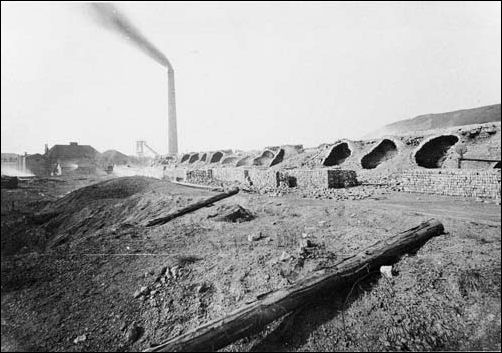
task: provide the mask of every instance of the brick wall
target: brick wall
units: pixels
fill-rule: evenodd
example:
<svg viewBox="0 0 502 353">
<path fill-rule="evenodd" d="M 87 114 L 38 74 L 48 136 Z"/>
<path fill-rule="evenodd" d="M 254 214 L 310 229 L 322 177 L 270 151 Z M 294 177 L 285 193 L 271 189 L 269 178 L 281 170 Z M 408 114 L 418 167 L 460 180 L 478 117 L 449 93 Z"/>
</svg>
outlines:
<svg viewBox="0 0 502 353">
<path fill-rule="evenodd" d="M 312 170 L 304 169 L 277 170 L 254 168 L 228 167 L 230 168 L 198 169 L 170 168 L 164 169 L 163 177 L 173 180 L 183 180 L 191 183 L 202 184 L 209 184 L 213 181 L 233 182 L 237 182 L 248 185 L 252 182 L 252 187 L 260 189 L 266 188 L 269 189 L 284 185 L 291 187 L 308 188 L 337 188 L 348 187 L 357 185 L 357 177 L 355 172 L 350 170 L 332 169 L 314 169 Z"/>
<path fill-rule="evenodd" d="M 191 170 L 186 172 L 186 181 L 190 183 L 199 184 L 207 184 L 211 183 L 214 179 L 213 178 L 213 173 L 211 169 L 202 169 L 198 170 Z"/>
<path fill-rule="evenodd" d="M 474 170 L 454 169 L 448 170 L 443 169 L 439 170 L 409 170 L 402 173 L 398 179 L 401 191 L 466 197 L 470 197 L 486 199 L 492 199 L 500 201 L 501 197 L 501 174 L 500 170 L 484 170 L 486 171 Z"/>
<path fill-rule="evenodd" d="M 214 168 L 213 171 L 213 177 L 214 179 L 222 181 L 235 182 L 245 183 L 246 182 L 245 175 L 245 170 L 242 168 Z"/>
<path fill-rule="evenodd" d="M 357 177 L 355 171 L 350 170 L 332 169 L 314 169 L 310 170 L 304 169 L 292 169 L 279 172 L 279 181 L 293 186 L 292 184 L 296 184 L 299 188 L 340 188 L 353 186 L 357 185 Z"/>
<path fill-rule="evenodd" d="M 383 185 L 391 186 L 391 187 L 396 185 L 400 178 L 401 172 L 390 172 L 387 170 L 383 171 L 367 170 L 357 170 L 357 177 L 358 181 L 362 184 Z"/>
<path fill-rule="evenodd" d="M 273 170 L 263 169 L 254 169 L 249 168 L 251 169 L 247 169 L 248 176 L 250 181 L 252 182 L 252 186 L 256 188 L 276 188 L 278 185 L 277 171 Z"/>
<path fill-rule="evenodd" d="M 352 170 L 341 170 L 338 169 L 334 170 L 327 170 L 328 180 L 328 188 L 341 188 L 354 186 L 358 185 L 357 176 L 356 172 Z"/>
</svg>

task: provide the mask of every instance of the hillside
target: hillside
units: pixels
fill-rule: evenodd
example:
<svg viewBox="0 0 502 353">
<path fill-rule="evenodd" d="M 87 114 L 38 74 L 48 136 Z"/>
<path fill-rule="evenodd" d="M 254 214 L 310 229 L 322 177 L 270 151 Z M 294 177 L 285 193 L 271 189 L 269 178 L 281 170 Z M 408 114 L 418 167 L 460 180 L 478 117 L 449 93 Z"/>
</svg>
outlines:
<svg viewBox="0 0 502 353">
<path fill-rule="evenodd" d="M 411 119 L 402 120 L 385 126 L 364 136 L 366 138 L 374 138 L 386 135 L 409 133 L 415 131 L 420 131 L 444 128 L 455 126 L 486 123 L 489 122 L 501 121 L 501 108 L 500 104 L 496 104 L 470 109 L 466 109 L 443 113 L 421 115 Z"/>
</svg>

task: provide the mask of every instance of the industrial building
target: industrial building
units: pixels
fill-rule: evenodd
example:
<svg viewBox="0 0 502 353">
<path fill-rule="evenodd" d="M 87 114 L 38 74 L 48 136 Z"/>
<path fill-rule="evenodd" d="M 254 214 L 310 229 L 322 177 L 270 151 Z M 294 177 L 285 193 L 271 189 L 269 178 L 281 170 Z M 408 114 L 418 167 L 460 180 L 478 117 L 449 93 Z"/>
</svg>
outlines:
<svg viewBox="0 0 502 353">
<path fill-rule="evenodd" d="M 30 172 L 38 176 L 43 176 L 73 173 L 84 174 L 91 174 L 97 171 L 100 153 L 90 145 L 80 145 L 76 142 L 71 142 L 67 145 L 58 144 L 49 149 L 47 145 L 45 147 L 45 154 L 38 153 L 21 155 L 10 153 L 2 153 L 2 168 L 8 167 L 12 170 L 16 170 L 20 172 Z"/>
</svg>

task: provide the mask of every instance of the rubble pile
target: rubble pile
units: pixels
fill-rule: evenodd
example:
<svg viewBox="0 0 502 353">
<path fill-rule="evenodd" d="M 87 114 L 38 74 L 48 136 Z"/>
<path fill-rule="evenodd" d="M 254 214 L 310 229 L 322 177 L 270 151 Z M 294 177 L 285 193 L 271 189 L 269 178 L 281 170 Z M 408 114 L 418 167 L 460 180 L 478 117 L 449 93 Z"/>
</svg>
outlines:
<svg viewBox="0 0 502 353">
<path fill-rule="evenodd" d="M 393 191 L 398 191 L 398 186 L 387 186 L 383 185 L 381 186 L 361 186 L 349 188 L 330 189 L 326 188 L 321 189 L 315 188 L 306 189 L 292 188 L 284 186 L 276 188 L 269 188 L 255 189 L 254 191 L 260 194 L 275 197 L 281 197 L 287 195 L 294 195 L 302 198 L 311 199 L 330 199 L 339 201 L 352 200 L 359 200 L 371 198 L 378 199 L 384 198 L 388 194 Z"/>
<path fill-rule="evenodd" d="M 256 217 L 249 211 L 243 207 L 239 205 L 233 205 L 229 206 L 227 205 L 223 205 L 218 207 L 215 213 L 209 215 L 208 218 L 212 218 L 215 221 L 224 222 L 239 223 L 249 221 Z"/>
</svg>

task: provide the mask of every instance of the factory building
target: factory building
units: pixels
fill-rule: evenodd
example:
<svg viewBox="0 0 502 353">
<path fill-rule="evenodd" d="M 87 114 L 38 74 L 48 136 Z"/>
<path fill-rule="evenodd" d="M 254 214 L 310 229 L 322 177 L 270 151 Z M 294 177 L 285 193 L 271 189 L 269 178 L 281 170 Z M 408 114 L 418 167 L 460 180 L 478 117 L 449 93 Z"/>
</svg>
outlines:
<svg viewBox="0 0 502 353">
<path fill-rule="evenodd" d="M 99 152 L 89 145 L 80 145 L 76 142 L 70 142 L 70 145 L 55 145 L 48 150 L 46 146 L 46 152 L 44 155 L 45 163 L 50 174 L 67 174 L 71 172 L 76 172 L 82 174 L 91 174 L 96 172 L 99 155 Z M 27 166 L 30 170 L 30 165 L 32 165 L 28 159 L 27 161 Z"/>
<path fill-rule="evenodd" d="M 45 153 L 28 154 L 21 155 L 9 153 L 2 153 L 2 169 L 7 169 L 24 173 L 32 173 L 38 176 L 63 175 L 71 173 L 86 174 L 92 174 L 96 172 L 99 164 L 101 154 L 90 145 L 80 145 L 76 142 L 70 142 L 69 146 L 58 144 L 49 149 L 47 145 L 45 147 Z"/>
</svg>

